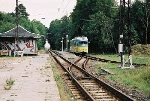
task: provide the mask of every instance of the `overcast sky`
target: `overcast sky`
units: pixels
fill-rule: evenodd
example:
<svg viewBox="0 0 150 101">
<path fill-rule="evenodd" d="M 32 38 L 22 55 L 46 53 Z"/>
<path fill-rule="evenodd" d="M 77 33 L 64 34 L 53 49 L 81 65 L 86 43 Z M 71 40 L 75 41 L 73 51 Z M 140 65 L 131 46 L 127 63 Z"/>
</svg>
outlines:
<svg viewBox="0 0 150 101">
<path fill-rule="evenodd" d="M 19 1 L 18 4 L 22 4 L 26 7 L 26 11 L 30 14 L 29 18 L 32 20 L 35 19 L 42 22 L 46 27 L 49 27 L 49 25 L 52 20 L 59 19 L 63 16 L 65 15 L 69 16 L 70 14 L 70 12 L 72 12 L 74 7 L 76 4 L 76 0 L 17 0 Z M 9 12 L 15 12 L 16 0 L 0 0 L 0 11 L 8 13 Z M 46 19 L 41 19 L 44 18 Z"/>
<path fill-rule="evenodd" d="M 49 27 L 49 25 L 52 20 L 59 19 L 65 15 L 69 16 L 71 14 L 69 13 L 73 11 L 73 10 L 77 0 L 17 0 L 20 2 L 17 4 L 23 4 L 26 8 L 27 12 L 31 15 L 29 16 L 30 20 L 31 20 L 35 19 L 42 22 L 46 27 Z M 10 12 L 15 12 L 16 0 L 0 0 L 0 11 L 8 13 L 8 12 L 12 13 Z M 120 0 L 115 0 L 119 3 Z M 135 0 L 130 0 L 133 1 Z M 46 19 L 41 19 L 44 18 Z"/>
</svg>

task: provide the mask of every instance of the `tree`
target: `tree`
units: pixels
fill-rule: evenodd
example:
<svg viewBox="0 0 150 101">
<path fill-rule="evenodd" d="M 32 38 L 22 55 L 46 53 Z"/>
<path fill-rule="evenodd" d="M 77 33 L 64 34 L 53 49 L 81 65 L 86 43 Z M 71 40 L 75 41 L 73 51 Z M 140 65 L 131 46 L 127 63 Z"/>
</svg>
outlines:
<svg viewBox="0 0 150 101">
<path fill-rule="evenodd" d="M 26 12 L 26 8 L 21 4 L 17 7 L 19 8 L 18 15 L 19 15 L 18 18 L 18 24 L 22 26 L 29 31 L 33 33 L 40 34 L 44 36 L 48 35 L 46 34 L 47 32 L 47 28 L 39 21 L 35 21 L 37 20 L 30 21 L 28 17 L 30 15 Z M 7 31 L 15 27 L 16 25 L 16 14 L 12 12 L 13 13 L 4 13 L 0 12 L 0 33 Z M 38 39 L 38 48 L 40 49 L 44 48 L 45 40 L 46 39 L 42 40 L 44 39 L 40 39 L 39 41 Z"/>
<path fill-rule="evenodd" d="M 134 30 L 135 28 L 134 32 L 136 32 L 135 35 L 139 38 L 134 38 L 134 40 L 137 40 L 137 43 L 144 44 L 150 43 L 149 38 L 150 40 L 150 36 L 148 36 L 148 34 L 150 31 L 149 24 L 150 26 L 150 1 L 148 0 L 146 2 L 142 2 L 138 0 L 135 0 L 137 1 L 133 4 L 132 9 L 132 21 L 133 25 L 132 23 Z"/>
<path fill-rule="evenodd" d="M 62 37 L 64 42 L 66 41 L 66 35 L 69 35 L 70 37 L 69 30 L 69 18 L 66 16 L 63 17 L 59 20 L 57 19 L 51 22 L 48 32 L 50 35 L 48 35 L 52 38 L 48 38 L 49 40 L 48 41 L 50 42 L 52 49 L 56 49 L 60 50 L 61 48 L 62 43 L 61 45 Z M 63 43 L 64 47 L 65 47 L 65 45 L 67 44 Z"/>
<path fill-rule="evenodd" d="M 18 15 L 19 17 L 23 17 L 28 18 L 29 14 L 26 12 L 26 8 L 23 4 L 19 4 L 18 9 Z"/>
<path fill-rule="evenodd" d="M 13 16 L 12 18 L 12 15 L 8 13 L 8 14 L 0 12 L 0 33 L 7 31 L 13 28 L 14 27 L 16 26 L 12 23 L 16 20 L 15 19 Z"/>
<path fill-rule="evenodd" d="M 150 24 L 150 0 L 145 0 L 147 1 L 143 3 L 144 7 L 145 18 L 144 16 L 145 20 L 143 19 L 141 19 L 145 28 L 145 42 L 147 45 L 148 39 L 148 31 Z"/>
<path fill-rule="evenodd" d="M 32 33 L 34 33 L 42 35 L 44 39 L 39 39 L 38 42 L 38 49 L 43 49 L 44 47 L 45 41 L 46 43 L 47 33 L 48 30 L 41 22 L 34 19 L 34 20 L 31 21 L 31 25 L 30 29 Z"/>
<path fill-rule="evenodd" d="M 71 13 L 72 22 L 73 26 L 72 24 L 74 30 L 74 34 L 76 34 L 76 36 L 82 36 L 84 32 L 82 32 L 82 30 L 86 20 L 90 20 L 89 15 L 93 14 L 94 13 L 95 13 L 96 4 L 98 0 L 78 0 L 77 3 L 76 7 L 75 5 L 75 10 L 74 8 L 72 15 Z"/>
<path fill-rule="evenodd" d="M 51 40 L 47 40 L 51 42 L 50 44 L 51 44 L 52 49 L 56 49 L 60 50 L 61 48 L 60 49 L 61 45 L 61 26 L 60 28 L 61 24 L 61 21 L 56 19 L 57 20 L 52 21 L 49 28 L 48 33 L 50 33 L 52 37 Z"/>
<path fill-rule="evenodd" d="M 111 11 L 113 11 L 111 7 L 112 7 L 115 5 L 115 1 L 113 0 L 78 0 L 77 3 L 77 4 L 71 15 L 72 25 L 74 30 L 73 37 L 78 36 L 86 35 L 89 39 L 90 40 L 90 44 L 89 49 L 93 49 L 89 51 L 93 51 L 98 52 L 108 50 L 108 48 L 112 48 L 112 44 L 111 44 L 113 39 L 113 35 L 111 31 L 111 30 L 113 27 L 112 19 L 115 14 Z M 111 27 L 110 23 L 111 21 L 112 25 Z M 110 29 L 109 31 L 107 30 Z M 93 48 L 96 47 L 98 48 Z"/>
</svg>

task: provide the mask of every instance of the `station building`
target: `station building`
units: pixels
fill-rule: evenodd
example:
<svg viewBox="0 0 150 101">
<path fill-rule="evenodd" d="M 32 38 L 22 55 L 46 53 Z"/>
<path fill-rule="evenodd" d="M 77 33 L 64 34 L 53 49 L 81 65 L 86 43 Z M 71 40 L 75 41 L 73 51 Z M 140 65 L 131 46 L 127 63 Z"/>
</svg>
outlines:
<svg viewBox="0 0 150 101">
<path fill-rule="evenodd" d="M 38 54 L 37 41 L 38 39 L 42 38 L 42 36 L 38 34 L 32 33 L 28 31 L 21 26 L 19 24 L 19 26 L 12 29 L 3 33 L 0 33 L 0 56 L 4 55 L 6 56 L 10 55 L 9 56 L 16 54 L 21 55 L 36 55 Z M 17 38 L 16 37 L 16 30 L 17 32 Z M 16 42 L 16 38 L 17 40 Z"/>
</svg>

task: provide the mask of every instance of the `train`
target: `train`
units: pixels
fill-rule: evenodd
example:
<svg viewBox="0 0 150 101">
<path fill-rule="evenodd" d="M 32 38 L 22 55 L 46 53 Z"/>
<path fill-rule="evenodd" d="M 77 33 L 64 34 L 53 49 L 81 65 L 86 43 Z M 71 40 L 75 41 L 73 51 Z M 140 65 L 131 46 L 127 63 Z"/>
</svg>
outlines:
<svg viewBox="0 0 150 101">
<path fill-rule="evenodd" d="M 88 45 L 89 41 L 88 43 L 88 38 L 83 36 L 81 37 L 76 37 L 71 40 L 70 41 L 70 52 L 75 54 L 78 55 L 83 55 L 88 54 Z"/>
</svg>

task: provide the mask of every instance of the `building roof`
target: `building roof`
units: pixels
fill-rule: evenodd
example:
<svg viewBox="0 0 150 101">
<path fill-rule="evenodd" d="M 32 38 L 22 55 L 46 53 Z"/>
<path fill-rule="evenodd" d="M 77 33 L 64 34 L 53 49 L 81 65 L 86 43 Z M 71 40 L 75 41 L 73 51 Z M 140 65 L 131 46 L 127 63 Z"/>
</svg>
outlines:
<svg viewBox="0 0 150 101">
<path fill-rule="evenodd" d="M 19 24 L 18 29 L 18 37 L 21 38 L 40 38 L 43 36 L 38 34 L 32 33 L 30 32 L 25 29 L 21 26 Z M 16 30 L 17 32 L 17 27 L 16 27 L 12 29 L 3 33 L 0 33 L 0 37 L 17 37 Z"/>
</svg>

